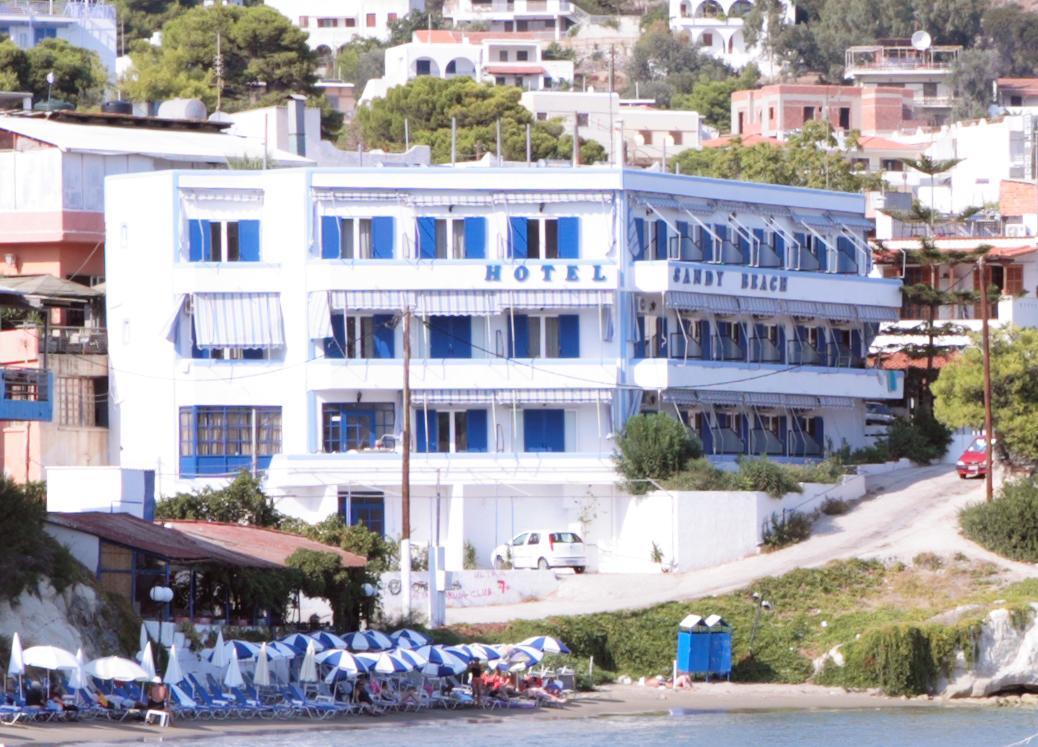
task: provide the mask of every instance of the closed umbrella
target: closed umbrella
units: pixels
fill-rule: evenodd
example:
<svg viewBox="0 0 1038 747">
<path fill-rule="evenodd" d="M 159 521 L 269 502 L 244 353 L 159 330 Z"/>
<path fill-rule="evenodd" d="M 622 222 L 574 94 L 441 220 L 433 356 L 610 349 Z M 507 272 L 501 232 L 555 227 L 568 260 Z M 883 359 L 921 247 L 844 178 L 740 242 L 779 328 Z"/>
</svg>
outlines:
<svg viewBox="0 0 1038 747">
<path fill-rule="evenodd" d="M 270 685 L 271 681 L 269 665 L 269 657 L 266 642 L 261 645 L 254 674 L 254 681 L 256 685 L 266 687 Z"/>
<path fill-rule="evenodd" d="M 171 685 L 174 685 L 184 680 L 184 675 L 179 665 L 178 654 L 175 644 L 169 648 L 169 658 L 164 678 L 164 682 Z"/>
<path fill-rule="evenodd" d="M 416 631 L 409 629 L 401 629 L 390 634 L 390 638 L 398 648 L 405 649 L 417 649 L 428 645 L 429 639 L 424 635 Z"/>
<path fill-rule="evenodd" d="M 210 663 L 219 669 L 221 669 L 228 664 L 228 659 L 225 650 L 224 640 L 222 634 L 222 628 L 218 632 L 217 640 L 211 654 Z"/>
<path fill-rule="evenodd" d="M 241 672 L 236 652 L 232 648 L 230 656 L 228 668 L 223 681 L 228 688 L 236 688 L 242 686 L 244 682 Z"/>
<path fill-rule="evenodd" d="M 63 649 L 53 646 L 34 646 L 23 651 L 23 661 L 26 666 L 33 666 L 49 670 L 72 670 L 80 666 L 75 655 Z"/>
<path fill-rule="evenodd" d="M 76 658 L 78 665 L 71 673 L 69 679 L 69 686 L 77 690 L 84 688 L 84 675 L 83 668 L 85 661 L 82 649 L 81 647 L 77 649 Z"/>
<path fill-rule="evenodd" d="M 23 652 L 19 634 L 15 632 L 12 639 L 11 651 L 7 673 L 10 676 L 18 678 L 19 690 L 19 697 L 23 698 L 22 689 L 22 678 L 25 672 L 25 665 L 23 657 Z"/>
<path fill-rule="evenodd" d="M 120 657 L 110 656 L 93 660 L 84 666 L 84 672 L 100 680 L 139 681 L 143 682 L 150 678 L 143 668 L 132 660 Z"/>
<path fill-rule="evenodd" d="M 287 646 L 293 649 L 299 654 L 304 654 L 308 646 L 308 643 L 316 639 L 300 633 L 293 633 L 280 639 L 279 643 Z M 318 652 L 324 649 L 323 645 L 318 644 L 316 648 Z"/>
<path fill-rule="evenodd" d="M 140 657 L 140 664 L 142 668 L 148 675 L 149 679 L 153 678 L 157 676 L 152 649 L 150 640 L 148 641 L 142 649 Z"/>
<path fill-rule="evenodd" d="M 571 654 L 570 650 L 567 646 L 557 639 L 550 636 L 536 636 L 521 641 L 518 645 L 537 649 L 547 654 Z"/>
<path fill-rule="evenodd" d="M 316 655 L 316 642 L 311 640 L 308 645 L 300 668 L 299 679 L 300 682 L 317 682 L 318 678 L 315 659 Z"/>
<path fill-rule="evenodd" d="M 150 637 L 147 630 L 146 625 L 142 622 L 139 635 L 139 654 L 143 655 L 144 648 L 149 641 Z"/>
</svg>

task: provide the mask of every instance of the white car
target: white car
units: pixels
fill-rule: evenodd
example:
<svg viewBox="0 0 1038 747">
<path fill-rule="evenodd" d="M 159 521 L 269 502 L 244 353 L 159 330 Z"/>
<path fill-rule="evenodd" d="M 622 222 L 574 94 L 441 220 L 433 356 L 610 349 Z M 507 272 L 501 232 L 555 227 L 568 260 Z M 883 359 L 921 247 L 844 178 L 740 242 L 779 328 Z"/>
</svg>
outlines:
<svg viewBox="0 0 1038 747">
<path fill-rule="evenodd" d="M 529 530 L 516 535 L 510 543 L 499 545 L 493 552 L 492 561 L 494 569 L 502 569 L 509 561 L 514 569 L 525 568 L 547 570 L 551 568 L 570 567 L 579 574 L 584 572 L 586 565 L 586 553 L 584 543 L 576 533 L 568 531 Z"/>
</svg>

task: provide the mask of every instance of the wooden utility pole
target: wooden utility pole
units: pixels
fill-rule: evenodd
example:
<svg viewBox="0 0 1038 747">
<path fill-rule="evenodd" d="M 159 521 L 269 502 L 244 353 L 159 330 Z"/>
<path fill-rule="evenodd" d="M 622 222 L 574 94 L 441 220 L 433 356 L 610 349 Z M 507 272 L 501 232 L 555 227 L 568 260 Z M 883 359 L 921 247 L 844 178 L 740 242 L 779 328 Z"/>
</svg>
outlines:
<svg viewBox="0 0 1038 747">
<path fill-rule="evenodd" d="M 983 398 L 985 418 L 986 465 L 985 484 L 985 497 L 988 502 L 993 501 L 993 452 L 992 401 L 990 362 L 989 310 L 986 258 L 981 256 L 978 262 L 980 273 L 980 293 L 982 324 L 983 391 Z"/>
<path fill-rule="evenodd" d="M 410 454 L 411 432 L 411 394 L 409 373 L 411 353 L 410 324 L 411 318 L 411 311 L 409 307 L 404 313 L 403 320 L 403 412 L 401 493 L 402 503 L 402 524 L 401 539 L 410 541 Z"/>
</svg>

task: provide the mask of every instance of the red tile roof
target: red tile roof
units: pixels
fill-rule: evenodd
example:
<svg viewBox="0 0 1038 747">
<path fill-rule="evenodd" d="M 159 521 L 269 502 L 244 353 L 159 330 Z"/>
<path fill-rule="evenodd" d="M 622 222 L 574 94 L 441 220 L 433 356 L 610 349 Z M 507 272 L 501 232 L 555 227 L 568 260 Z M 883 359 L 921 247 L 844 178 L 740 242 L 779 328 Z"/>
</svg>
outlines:
<svg viewBox="0 0 1038 747">
<path fill-rule="evenodd" d="M 46 520 L 51 524 L 98 537 L 104 540 L 165 558 L 173 562 L 188 565 L 213 562 L 242 567 L 263 568 L 276 567 L 277 564 L 248 552 L 239 553 L 231 549 L 197 540 L 181 532 L 123 513 L 83 512 L 79 513 L 49 513 Z"/>
<path fill-rule="evenodd" d="M 778 146 L 782 146 L 782 142 L 775 138 L 754 134 L 750 134 L 741 136 L 741 144 L 748 147 L 762 143 Z M 731 144 L 739 136 L 733 135 L 724 135 L 719 137 L 703 141 L 701 147 L 708 148 L 713 148 L 724 147 Z"/>
<path fill-rule="evenodd" d="M 997 85 L 1000 90 L 1027 95 L 1038 95 L 1038 78 L 1023 78 L 1005 77 L 997 79 Z"/>
<path fill-rule="evenodd" d="M 904 352 L 898 351 L 879 356 L 879 368 L 885 370 L 894 370 L 903 371 L 909 369 L 926 369 L 926 358 L 911 357 Z M 954 355 L 944 356 L 938 355 L 934 357 L 934 368 L 940 369 L 954 358 Z M 870 359 L 871 363 L 876 366 L 876 356 L 872 355 Z"/>
<path fill-rule="evenodd" d="M 332 553 L 339 556 L 344 567 L 364 567 L 367 561 L 364 557 L 296 535 L 262 527 L 213 522 L 181 520 L 172 521 L 166 520 L 164 525 L 198 540 L 219 546 L 229 551 L 248 555 L 271 564 L 284 565 L 286 559 L 297 550 L 304 549 Z"/>
</svg>

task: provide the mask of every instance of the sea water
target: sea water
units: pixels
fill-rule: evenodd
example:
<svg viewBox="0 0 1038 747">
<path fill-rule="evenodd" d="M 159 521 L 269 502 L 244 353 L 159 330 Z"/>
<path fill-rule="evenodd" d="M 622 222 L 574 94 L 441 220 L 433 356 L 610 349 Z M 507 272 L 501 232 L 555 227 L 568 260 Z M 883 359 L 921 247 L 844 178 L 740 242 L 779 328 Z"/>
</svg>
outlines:
<svg viewBox="0 0 1038 747">
<path fill-rule="evenodd" d="M 552 719 L 548 710 L 542 718 L 499 718 L 491 714 L 479 714 L 470 719 L 453 718 L 379 725 L 357 719 L 325 731 L 293 732 L 289 723 L 269 733 L 196 740 L 176 740 L 177 745 L 206 745 L 214 747 L 284 747 L 289 739 L 292 747 L 322 747 L 326 745 L 363 745 L 367 747 L 452 747 L 456 745 L 522 745 L 530 747 L 585 747 L 610 744 L 619 747 L 657 747 L 690 744 L 718 747 L 753 745 L 760 747 L 812 746 L 859 747 L 1005 747 L 1020 744 L 1035 734 L 1032 744 L 1038 747 L 1038 711 L 1023 709 L 970 708 L 903 708 L 891 709 L 733 712 L 688 710 L 649 715 L 576 719 Z M 366 722 L 376 728 L 362 728 Z"/>
</svg>

